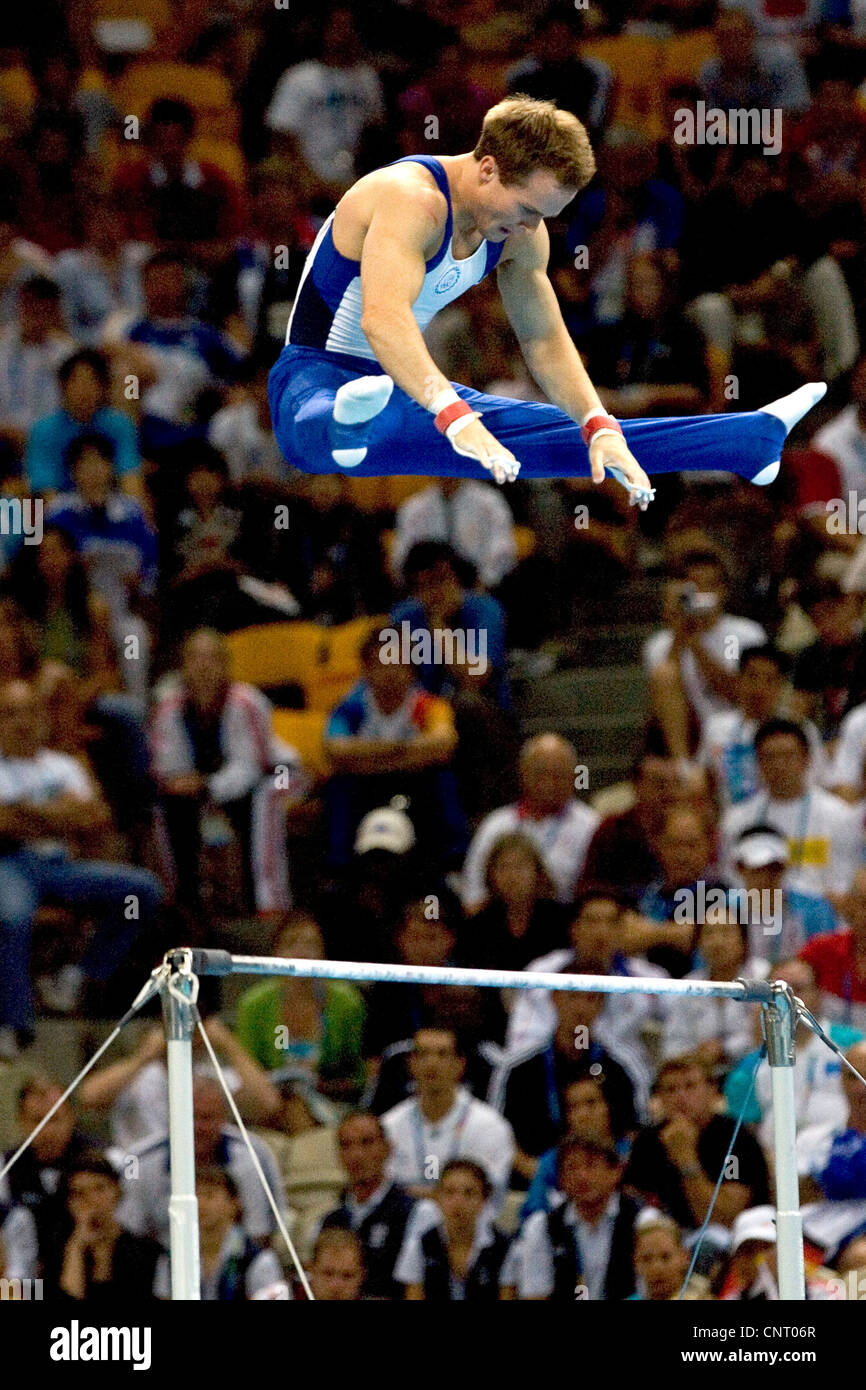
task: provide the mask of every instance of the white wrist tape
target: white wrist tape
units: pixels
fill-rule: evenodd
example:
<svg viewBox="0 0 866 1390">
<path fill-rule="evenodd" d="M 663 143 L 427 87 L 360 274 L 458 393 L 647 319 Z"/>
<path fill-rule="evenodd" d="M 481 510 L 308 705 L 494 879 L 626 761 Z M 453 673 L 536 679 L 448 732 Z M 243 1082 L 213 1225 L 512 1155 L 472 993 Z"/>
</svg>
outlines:
<svg viewBox="0 0 866 1390">
<path fill-rule="evenodd" d="M 619 438 L 623 437 L 620 431 L 612 428 L 603 427 L 593 432 L 590 446 L 597 439 L 606 435 L 615 436 Z"/>
<path fill-rule="evenodd" d="M 426 408 L 434 415 L 438 415 L 440 411 L 450 405 L 456 404 L 460 399 L 456 391 L 452 388 L 448 387 L 437 393 Z"/>
<path fill-rule="evenodd" d="M 609 414 L 601 405 L 599 405 L 592 408 L 585 413 L 580 422 L 582 428 L 594 416 L 603 416 Z"/>
</svg>

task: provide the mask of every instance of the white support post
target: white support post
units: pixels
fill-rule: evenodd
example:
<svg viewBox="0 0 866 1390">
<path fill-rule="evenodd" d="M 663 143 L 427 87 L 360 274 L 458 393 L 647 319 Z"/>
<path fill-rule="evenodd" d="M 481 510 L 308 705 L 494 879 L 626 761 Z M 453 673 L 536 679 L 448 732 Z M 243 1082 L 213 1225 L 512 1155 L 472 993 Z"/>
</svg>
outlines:
<svg viewBox="0 0 866 1390">
<path fill-rule="evenodd" d="M 780 1300 L 805 1301 L 805 1276 L 799 1186 L 796 1158 L 796 1103 L 794 1083 L 794 1036 L 797 1020 L 794 998 L 790 988 L 779 983 L 773 986 L 772 1000 L 763 1006 L 763 1021 L 772 1080 L 777 1240 L 777 1278 Z"/>
<path fill-rule="evenodd" d="M 173 1301 L 200 1301 L 200 1260 L 198 1214 L 195 1179 L 192 1041 L 195 1025 L 195 1002 L 198 990 L 198 980 L 190 971 L 190 953 L 186 951 L 170 952 L 166 959 L 172 970 L 162 990 L 162 1000 L 167 1043 L 170 1161 L 170 1195 L 169 1210 L 171 1285 Z"/>
</svg>

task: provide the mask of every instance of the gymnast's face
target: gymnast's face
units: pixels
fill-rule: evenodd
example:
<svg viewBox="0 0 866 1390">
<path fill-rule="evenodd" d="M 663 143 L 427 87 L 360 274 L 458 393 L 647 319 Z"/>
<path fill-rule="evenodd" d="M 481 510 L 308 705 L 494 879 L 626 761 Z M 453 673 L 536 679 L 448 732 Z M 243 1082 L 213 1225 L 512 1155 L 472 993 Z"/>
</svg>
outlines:
<svg viewBox="0 0 866 1390">
<path fill-rule="evenodd" d="M 538 169 L 520 183 L 503 184 L 495 157 L 487 155 L 478 162 L 473 211 L 477 227 L 486 239 L 496 243 L 505 241 L 511 235 L 519 236 L 533 233 L 544 218 L 557 218 L 576 195 L 576 189 L 563 187 L 550 170 Z"/>
</svg>

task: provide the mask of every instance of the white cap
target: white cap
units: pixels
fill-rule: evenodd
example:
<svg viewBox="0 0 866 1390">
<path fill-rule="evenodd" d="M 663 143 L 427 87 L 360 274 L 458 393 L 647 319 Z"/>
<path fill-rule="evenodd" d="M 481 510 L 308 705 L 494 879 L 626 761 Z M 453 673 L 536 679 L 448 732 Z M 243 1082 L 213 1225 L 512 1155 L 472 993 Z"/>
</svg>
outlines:
<svg viewBox="0 0 866 1390">
<path fill-rule="evenodd" d="M 761 1205 L 744 1210 L 738 1215 L 733 1224 L 731 1238 L 731 1253 L 736 1252 L 745 1242 L 758 1241 L 772 1244 L 776 1243 L 775 1209 L 769 1205 Z"/>
<path fill-rule="evenodd" d="M 790 858 L 789 847 L 785 838 L 768 830 L 754 833 L 746 832 L 736 844 L 735 857 L 737 864 L 752 869 L 764 868 L 772 864 L 788 865 Z"/>
<path fill-rule="evenodd" d="M 384 850 L 399 855 L 405 854 L 415 845 L 416 837 L 412 822 L 401 805 L 392 804 L 369 812 L 362 820 L 357 831 L 354 848 L 356 854 L 361 855 L 375 849 Z M 395 797 L 395 803 L 403 800 Z"/>
</svg>

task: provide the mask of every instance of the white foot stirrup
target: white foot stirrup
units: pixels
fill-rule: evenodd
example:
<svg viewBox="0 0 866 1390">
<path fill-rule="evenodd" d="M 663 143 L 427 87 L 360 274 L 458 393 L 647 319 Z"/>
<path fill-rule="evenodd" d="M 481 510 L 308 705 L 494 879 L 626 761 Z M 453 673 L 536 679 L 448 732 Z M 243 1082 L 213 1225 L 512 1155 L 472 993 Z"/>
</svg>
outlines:
<svg viewBox="0 0 866 1390">
<path fill-rule="evenodd" d="M 383 374 L 366 376 L 346 383 L 337 390 L 333 408 L 333 418 L 336 424 L 349 426 L 363 424 L 374 418 L 384 409 L 390 399 L 395 385 L 391 377 Z M 363 462 L 367 454 L 367 446 L 332 449 L 332 457 L 340 467 L 353 468 Z"/>
<path fill-rule="evenodd" d="M 618 466 L 605 465 L 612 477 L 624 487 L 629 495 L 630 505 L 637 505 L 641 511 L 647 510 L 649 503 L 655 499 L 655 489 L 639 487 L 630 481 Z"/>
<path fill-rule="evenodd" d="M 791 393 L 761 408 L 762 413 L 771 414 L 783 422 L 788 434 L 808 411 L 823 398 L 827 390 L 826 382 L 814 382 L 805 384 Z M 780 469 L 780 459 L 767 466 L 751 479 L 752 483 L 758 486 L 767 486 L 777 479 Z"/>
</svg>

